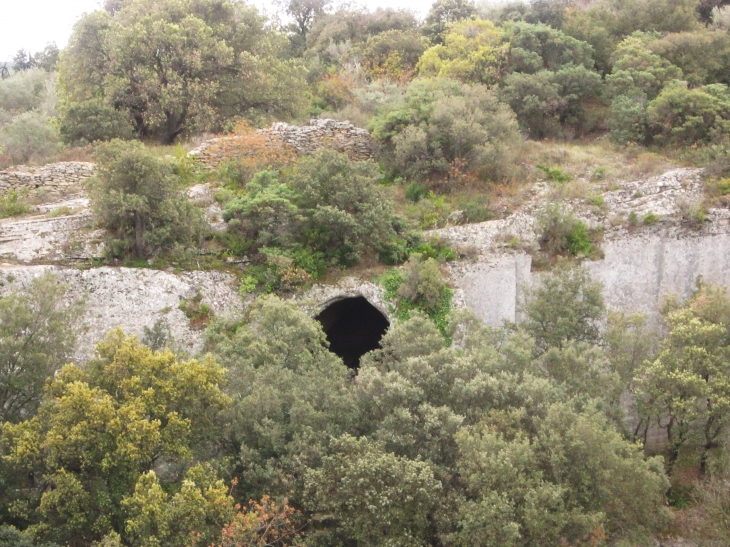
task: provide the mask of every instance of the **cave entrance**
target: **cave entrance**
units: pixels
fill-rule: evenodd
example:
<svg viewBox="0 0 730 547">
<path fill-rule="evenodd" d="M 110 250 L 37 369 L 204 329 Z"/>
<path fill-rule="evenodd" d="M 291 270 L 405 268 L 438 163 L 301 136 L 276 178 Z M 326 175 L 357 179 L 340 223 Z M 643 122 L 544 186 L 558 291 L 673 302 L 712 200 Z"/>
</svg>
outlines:
<svg viewBox="0 0 730 547">
<path fill-rule="evenodd" d="M 357 370 L 361 356 L 370 351 L 379 348 L 381 339 L 389 327 L 389 320 L 363 296 L 341 299 L 327 306 L 320 314 L 315 317 L 321 324 L 329 342 L 331 351 L 342 358 L 345 364 L 353 370 Z"/>
</svg>

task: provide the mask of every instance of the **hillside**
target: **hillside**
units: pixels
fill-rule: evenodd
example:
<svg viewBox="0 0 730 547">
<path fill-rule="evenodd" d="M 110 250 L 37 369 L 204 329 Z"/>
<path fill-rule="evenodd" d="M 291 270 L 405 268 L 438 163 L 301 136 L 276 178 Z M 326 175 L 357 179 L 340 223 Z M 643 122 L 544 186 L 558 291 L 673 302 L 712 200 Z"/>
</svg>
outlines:
<svg viewBox="0 0 730 547">
<path fill-rule="evenodd" d="M 708 0 L 538 0 L 503 3 L 437 0 L 423 19 L 396 7 L 374 9 L 326 0 L 283 0 L 270 17 L 242 0 L 110 0 L 78 19 L 65 49 L 20 50 L 0 82 L 0 547 L 719 547 L 730 543 L 730 6 Z"/>
</svg>

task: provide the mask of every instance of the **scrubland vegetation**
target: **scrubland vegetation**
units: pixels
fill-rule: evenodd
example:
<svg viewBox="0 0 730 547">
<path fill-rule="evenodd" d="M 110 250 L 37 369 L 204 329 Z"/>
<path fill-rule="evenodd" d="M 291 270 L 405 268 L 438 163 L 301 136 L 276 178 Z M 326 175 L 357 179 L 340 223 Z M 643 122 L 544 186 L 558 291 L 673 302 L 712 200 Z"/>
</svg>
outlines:
<svg viewBox="0 0 730 547">
<path fill-rule="evenodd" d="M 84 301 L 68 304 L 65 287 L 50 274 L 0 300 L 0 546 L 143 547 L 237 546 L 454 547 L 642 546 L 661 536 L 687 536 L 712 547 L 729 542 L 730 299 L 725 288 L 700 284 L 686 301 L 668 298 L 659 325 L 638 314 L 607 312 L 601 293 L 579 261 L 601 257 L 598 235 L 564 203 L 577 197 L 602 208 L 601 189 L 678 165 L 705 166 L 706 202 L 726 207 L 730 186 L 730 8 L 711 0 L 540 0 L 476 5 L 464 0 L 437 0 L 423 22 L 407 11 L 384 8 L 373 12 L 321 0 L 281 1 L 282 21 L 270 21 L 239 0 L 107 0 L 103 9 L 81 17 L 64 51 L 20 52 L 0 84 L 0 162 L 4 166 L 64 159 L 94 159 L 98 169 L 88 184 L 95 224 L 106 231 L 104 263 L 146 267 L 227 268 L 237 276 L 247 307 L 242 317 L 216 318 L 198 294 L 179 307 L 207 340 L 204 355 L 185 355 L 162 323 L 146 329 L 142 342 L 116 329 L 99 342 L 94 360 L 72 364 Z M 442 263 L 469 255 L 421 232 L 448 224 L 481 222 L 510 214 L 525 198 L 526 182 L 544 181 L 552 203 L 537 214 L 540 235 L 533 263 L 546 271 L 521 304 L 525 320 L 493 330 L 464 310 L 455 310 Z M 352 268 L 381 284 L 395 320 L 377 349 L 363 356 L 355 371 L 330 351 L 321 325 L 283 296 Z M 254 132 L 276 120 L 301 122 L 311 115 L 346 120 L 370 130 L 379 147 L 373 160 L 360 161 L 327 149 L 305 157 Z M 225 228 L 215 232 L 185 190 L 199 182 L 213 186 Z M 216 145 L 228 160 L 211 170 L 185 152 L 210 133 L 231 134 Z M 0 216 L 25 214 L 24 196 L 9 193 L 0 202 Z M 687 223 L 702 224 L 704 203 L 684 210 Z M 626 219 L 630 225 L 651 224 L 658 219 L 652 212 Z"/>
</svg>

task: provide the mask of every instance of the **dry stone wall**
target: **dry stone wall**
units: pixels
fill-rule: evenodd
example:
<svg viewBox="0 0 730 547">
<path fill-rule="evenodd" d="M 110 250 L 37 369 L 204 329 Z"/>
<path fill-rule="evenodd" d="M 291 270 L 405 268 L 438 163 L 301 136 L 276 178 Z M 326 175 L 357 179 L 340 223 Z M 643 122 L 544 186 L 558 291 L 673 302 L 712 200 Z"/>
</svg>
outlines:
<svg viewBox="0 0 730 547">
<path fill-rule="evenodd" d="M 367 130 L 353 126 L 348 122 L 341 122 L 330 119 L 311 119 L 309 125 L 303 126 L 296 126 L 281 122 L 274 123 L 271 127 L 257 131 L 257 135 L 263 135 L 267 141 L 273 144 L 283 144 L 289 146 L 299 154 L 312 154 L 323 148 L 333 149 L 342 153 L 346 153 L 352 158 L 358 160 L 366 160 L 373 157 L 375 150 L 375 142 Z M 190 152 L 190 155 L 196 157 L 205 164 L 214 168 L 224 161 L 231 159 L 227 157 L 220 151 L 221 147 L 216 145 L 237 137 L 221 137 L 207 140 L 197 148 Z"/>
<path fill-rule="evenodd" d="M 4 195 L 11 190 L 21 191 L 25 190 L 29 192 L 43 189 L 53 191 L 60 191 L 80 186 L 88 178 L 93 174 L 94 164 L 86 162 L 63 162 L 37 167 L 18 166 L 8 170 L 0 171 L 0 194 Z"/>
</svg>

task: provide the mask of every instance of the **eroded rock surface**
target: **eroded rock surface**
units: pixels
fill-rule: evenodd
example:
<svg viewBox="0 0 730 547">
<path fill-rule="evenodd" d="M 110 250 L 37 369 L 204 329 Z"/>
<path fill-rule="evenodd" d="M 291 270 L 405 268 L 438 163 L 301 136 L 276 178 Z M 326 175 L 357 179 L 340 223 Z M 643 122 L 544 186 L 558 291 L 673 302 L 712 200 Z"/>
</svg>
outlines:
<svg viewBox="0 0 730 547">
<path fill-rule="evenodd" d="M 643 312 L 656 319 L 663 300 L 668 294 L 689 295 L 700 277 L 706 282 L 730 286 L 730 210 L 713 208 L 706 212 L 706 221 L 698 224 L 686 217 L 689 205 L 698 203 L 703 197 L 701 169 L 675 169 L 658 177 L 619 184 L 617 188 L 604 192 L 603 207 L 592 206 L 587 199 L 567 200 L 567 207 L 591 226 L 603 228 L 603 260 L 584 261 L 593 277 L 604 284 L 604 297 L 609 308 Z M 431 232 L 458 247 L 474 247 L 476 260 L 462 260 L 448 265 L 457 293 L 456 302 L 471 308 L 490 325 L 498 326 L 504 321 L 520 320 L 520 306 L 525 290 L 540 275 L 531 271 L 532 261 L 529 251 L 537 247 L 538 229 L 536 218 L 549 199 L 550 187 L 542 184 L 533 189 L 533 197 L 512 215 L 504 219 L 463 226 L 451 227 Z M 640 219 L 650 211 L 659 218 L 652 225 L 643 225 Z M 631 227 L 626 220 L 633 210 L 639 219 L 639 225 Z"/>
<path fill-rule="evenodd" d="M 103 267 L 84 270 L 51 266 L 20 266 L 4 264 L 0 266 L 1 295 L 28 286 L 33 278 L 51 270 L 68 288 L 67 299 L 86 299 L 86 311 L 83 317 L 76 358 L 80 361 L 85 361 L 92 356 L 95 342 L 103 337 L 112 329 L 118 326 L 128 333 L 143 337 L 145 327 L 152 328 L 159 319 L 166 322 L 175 341 L 185 350 L 193 354 L 201 350 L 203 342 L 202 331 L 191 328 L 190 321 L 178 307 L 183 300 L 193 298 L 200 292 L 203 303 L 207 304 L 216 315 L 234 315 L 241 312 L 241 300 L 238 295 L 235 276 L 226 273 L 197 271 L 174 274 L 169 272 L 145 269 Z"/>
</svg>

